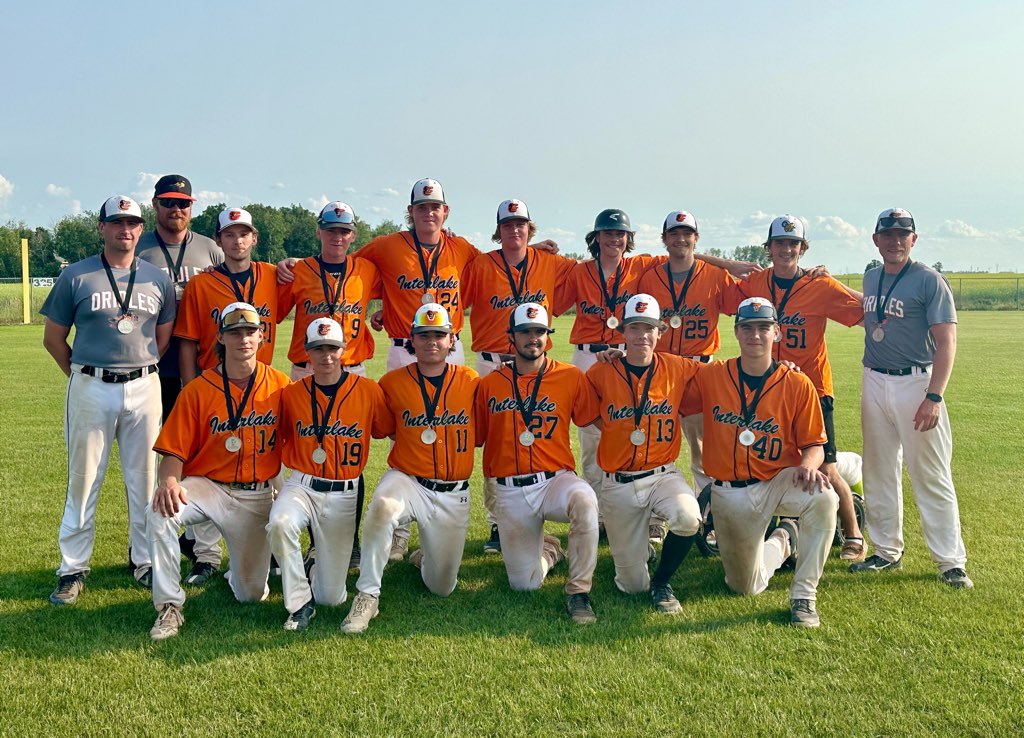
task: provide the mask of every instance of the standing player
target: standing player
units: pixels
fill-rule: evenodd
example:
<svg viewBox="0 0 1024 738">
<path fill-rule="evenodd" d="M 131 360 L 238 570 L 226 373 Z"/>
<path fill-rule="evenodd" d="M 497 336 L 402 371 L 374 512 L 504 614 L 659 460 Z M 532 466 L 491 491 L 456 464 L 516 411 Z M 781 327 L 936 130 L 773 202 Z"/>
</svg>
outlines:
<svg viewBox="0 0 1024 738">
<path fill-rule="evenodd" d="M 184 592 L 180 586 L 178 526 L 211 521 L 227 542 L 230 560 L 228 580 L 237 601 L 258 601 L 266 597 L 271 552 L 266 531 L 272 500 L 270 482 L 281 470 L 281 450 L 278 425 L 281 409 L 281 390 L 289 384 L 288 376 L 257 360 L 264 319 L 253 305 L 238 302 L 227 305 L 219 313 L 219 329 L 215 354 L 220 363 L 185 386 L 153 449 L 163 456 L 158 475 L 159 483 L 147 516 L 149 546 L 153 564 L 153 603 L 159 614 L 150 634 L 154 641 L 176 636 L 183 622 Z"/>
<path fill-rule="evenodd" d="M 739 287 L 744 297 L 758 296 L 771 301 L 777 311 L 782 339 L 774 345 L 773 356 L 775 361 L 791 361 L 812 381 L 819 396 L 827 436 L 822 469 L 839 498 L 839 517 L 844 536 L 841 559 L 853 561 L 864 560 L 866 552 L 863 536 L 857 522 L 851 490 L 836 468 L 837 450 L 834 422 L 834 391 L 825 335 L 828 319 L 849 327 L 861 322 L 863 311 L 859 293 L 853 293 L 831 276 L 812 276 L 799 267 L 799 259 L 809 248 L 802 220 L 791 215 L 784 215 L 772 220 L 764 247 L 772 259 L 772 267 L 752 275 Z"/>
<path fill-rule="evenodd" d="M 96 507 L 113 443 L 116 439 L 128 500 L 130 554 L 136 580 L 145 587 L 151 583 L 150 561 L 145 541 L 145 511 L 155 485 L 151 449 L 160 427 L 160 387 L 156 366 L 170 339 L 175 313 L 174 289 L 166 275 L 134 255 L 143 224 L 140 205 L 124 195 L 107 199 L 100 208 L 98 228 L 103 239 L 102 252 L 65 268 L 40 310 L 46 318 L 43 345 L 68 379 L 64 430 L 68 456 L 68 481 L 65 508 L 59 534 L 61 557 L 57 586 L 49 598 L 53 604 L 73 604 L 83 588 L 94 544 Z M 72 327 L 76 328 L 73 347 L 67 341 Z"/>
<path fill-rule="evenodd" d="M 334 606 L 346 601 L 346 579 L 357 529 L 362 473 L 369 459 L 371 435 L 380 439 L 393 433 L 393 422 L 377 383 L 344 370 L 345 334 L 340 324 L 330 318 L 316 318 L 306 327 L 305 348 L 312 376 L 293 383 L 283 390 L 279 438 L 284 466 L 294 470 L 271 508 L 268 530 L 272 551 L 281 566 L 285 608 L 290 612 L 283 628 L 294 631 L 305 630 L 315 613 L 314 602 Z M 317 543 L 316 563 L 307 578 L 300 546 L 300 533 L 309 525 Z"/>
<path fill-rule="evenodd" d="M 395 427 L 395 442 L 388 459 L 389 470 L 383 474 L 367 510 L 362 539 L 363 560 L 357 584 L 358 593 L 341 629 L 350 634 L 365 632 L 371 619 L 378 614 L 381 580 L 395 528 L 418 521 L 421 546 L 409 559 L 421 569 L 422 580 L 431 592 L 447 597 L 455 588 L 469 522 L 469 478 L 473 470 L 476 420 L 474 402 L 479 380 L 475 372 L 461 365 L 450 365 L 446 360 L 455 347 L 454 331 L 449 317 L 443 306 L 431 302 L 417 309 L 411 328 L 415 363 L 388 372 L 379 382 Z"/>
<path fill-rule="evenodd" d="M 601 434 L 596 457 L 605 476 L 598 497 L 615 565 L 615 584 L 622 592 L 635 593 L 649 590 L 657 611 L 673 614 L 682 610 L 669 582 L 693 543 L 700 524 L 701 515 L 696 496 L 675 464 L 681 445 L 680 425 L 683 398 L 688 384 L 700 368 L 700 364 L 654 350 L 664 331 L 658 303 L 648 294 L 636 294 L 626 302 L 620 331 L 625 342 L 625 356 L 593 365 L 585 375 L 600 406 Z M 661 559 L 652 580 L 648 571 L 649 545 L 648 525 L 652 514 L 668 522 L 669 532 L 664 542 Z"/>
<path fill-rule="evenodd" d="M 864 441 L 864 481 L 868 525 L 876 552 L 865 561 L 851 565 L 851 572 L 878 571 L 901 568 L 903 551 L 902 458 L 906 461 L 920 515 L 923 536 L 944 582 L 954 588 L 972 588 L 973 583 L 966 573 L 966 552 L 960 529 L 958 503 L 951 475 L 952 434 L 943 395 L 953 368 L 956 349 L 956 310 L 950 287 L 940 273 L 909 257 L 917 239 L 914 218 L 908 210 L 894 208 L 883 211 L 877 219 L 873 239 L 884 265 L 866 273 L 864 283 L 864 308 L 865 341 L 862 401 L 862 426 Z"/>
<path fill-rule="evenodd" d="M 549 570 L 565 557 L 557 537 L 544 535 L 544 520 L 568 522 L 569 577 L 565 587 L 568 613 L 577 624 L 596 622 L 589 595 L 597 559 L 598 533 L 597 499 L 592 488 L 574 474 L 575 462 L 570 449 L 569 423 L 584 427 L 598 419 L 598 408 L 581 371 L 574 366 L 546 358 L 550 332 L 548 313 L 541 304 L 527 302 L 515 308 L 508 318 L 508 340 L 516 351 L 513 362 L 482 378 L 476 399 L 477 445 L 484 445 L 484 476 L 495 485 L 494 511 L 504 534 L 503 555 L 510 586 L 516 590 L 538 590 Z"/>
<path fill-rule="evenodd" d="M 824 456 L 822 448 L 827 439 L 817 394 L 810 378 L 772 360 L 772 349 L 780 333 L 775 307 L 765 299 L 756 297 L 743 300 L 737 308 L 734 331 L 740 347 L 740 358 L 710 363 L 699 372 L 685 398 L 686 412 L 703 412 L 705 437 L 703 461 L 705 471 L 713 477 L 712 498 L 716 533 L 727 585 L 740 594 L 756 594 L 765 590 L 773 574 L 790 556 L 796 556 L 796 569 L 791 590 L 791 624 L 801 627 L 817 627 L 821 622 L 815 606 L 816 591 L 834 534 L 838 500 L 821 468 Z M 787 516 L 766 541 L 764 535 L 773 516 Z"/>
</svg>

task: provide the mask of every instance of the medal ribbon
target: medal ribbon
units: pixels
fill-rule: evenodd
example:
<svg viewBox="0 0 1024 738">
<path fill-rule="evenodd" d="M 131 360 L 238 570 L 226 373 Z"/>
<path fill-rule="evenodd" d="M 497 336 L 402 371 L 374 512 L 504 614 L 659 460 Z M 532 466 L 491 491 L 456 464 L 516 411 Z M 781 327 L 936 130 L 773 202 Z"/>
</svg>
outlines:
<svg viewBox="0 0 1024 738">
<path fill-rule="evenodd" d="M 666 261 L 665 268 L 668 279 L 668 284 L 671 296 L 674 313 L 678 314 L 679 308 L 685 304 L 685 299 L 691 282 L 697 268 L 696 262 L 691 267 L 684 282 L 680 296 L 677 298 L 674 285 L 675 281 L 669 265 Z"/>
<path fill-rule="evenodd" d="M 532 393 L 529 399 L 529 403 L 528 408 L 520 393 L 518 383 L 519 376 L 514 361 L 512 367 L 513 380 L 512 384 L 517 407 L 527 429 L 529 429 L 533 416 L 540 387 L 546 366 L 546 359 L 539 369 Z"/>
<path fill-rule="evenodd" d="M 180 271 L 182 266 L 186 248 L 192 237 L 192 233 L 187 230 L 185 238 L 180 246 L 177 261 L 172 260 L 166 244 L 160 235 L 158 231 L 154 230 L 154 235 L 165 259 L 172 281 L 176 283 L 181 282 L 181 276 Z"/>
<path fill-rule="evenodd" d="M 256 283 L 255 271 L 250 271 L 251 275 L 249 280 L 249 294 L 247 300 L 240 286 L 239 282 L 224 264 L 216 266 L 215 270 L 228 277 L 230 285 L 236 297 L 237 301 L 246 303 L 252 306 Z"/>
<path fill-rule="evenodd" d="M 414 228 L 410 232 L 414 242 L 414 249 L 417 255 L 420 265 L 425 284 L 425 293 L 430 293 L 432 289 L 432 283 L 435 276 L 440 255 L 443 245 L 443 236 L 437 245 L 433 250 L 432 258 L 429 264 L 425 259 L 423 255 L 423 250 Z"/>
<path fill-rule="evenodd" d="M 648 367 L 644 385 L 639 403 L 634 405 L 634 430 L 638 430 L 643 416 L 643 412 L 648 400 L 650 386 L 656 369 L 656 357 L 652 357 L 652 362 Z M 632 380 L 632 373 L 629 369 L 624 367 L 627 381 L 630 387 L 631 393 L 635 399 L 636 395 Z"/>
<path fill-rule="evenodd" d="M 347 378 L 347 374 L 343 372 L 341 382 L 332 391 L 328 392 L 316 384 L 315 380 L 311 378 L 309 392 L 310 390 L 312 423 L 316 440 L 319 448 L 323 446 L 323 441 L 340 386 Z M 319 388 L 321 392 L 329 397 L 329 401 L 321 422 L 318 422 L 317 414 L 320 406 L 316 400 L 316 390 Z"/>
<path fill-rule="evenodd" d="M 220 365 L 223 383 L 223 389 L 228 417 L 228 427 L 231 434 L 234 434 L 240 421 L 242 411 L 247 403 L 255 383 L 257 371 L 253 371 L 237 408 L 233 404 L 233 400 L 230 381 L 228 377 L 225 364 Z"/>
<path fill-rule="evenodd" d="M 525 261 L 526 263 L 521 270 L 518 285 L 516 285 L 509 265 L 502 250 L 498 252 L 501 258 L 506 276 L 510 286 L 512 294 L 516 304 L 521 304 L 521 297 L 525 290 L 526 279 L 529 263 L 529 255 L 528 251 Z"/>
<path fill-rule="evenodd" d="M 738 381 L 738 390 L 741 406 L 741 416 L 743 421 L 742 428 L 746 429 L 755 417 L 756 409 L 766 384 L 768 376 L 774 372 L 778 365 L 773 361 L 767 372 L 762 377 L 762 382 L 758 387 L 753 398 L 752 403 L 747 407 L 745 385 L 743 377 L 752 375 L 746 375 L 742 368 L 740 359 L 737 359 Z"/>
<path fill-rule="evenodd" d="M 893 292 L 896 286 L 903 277 L 912 263 L 910 259 L 901 269 L 890 286 L 883 301 L 882 296 L 882 281 L 884 274 L 884 270 L 879 276 L 876 298 L 876 320 L 879 325 L 883 325 L 889 320 L 884 315 L 884 308 L 888 303 Z"/>
<path fill-rule="evenodd" d="M 121 318 L 130 315 L 128 307 L 130 303 L 135 281 L 138 259 L 133 259 L 130 269 L 130 275 L 123 300 L 122 298 L 111 268 L 104 254 L 101 252 L 100 256 L 105 272 L 107 278 L 121 312 Z"/>
<path fill-rule="evenodd" d="M 792 290 L 795 285 L 796 281 L 804 275 L 804 271 L 801 269 L 798 270 L 792 284 L 784 292 L 781 302 L 778 302 L 776 298 L 774 268 L 769 282 L 769 286 L 772 298 L 772 302 L 776 309 L 777 314 L 781 320 L 784 314 L 784 309 L 792 293 Z"/>
<path fill-rule="evenodd" d="M 327 270 L 321 256 L 315 256 L 320 268 L 320 276 L 324 297 L 330 309 L 330 316 L 333 317 L 337 310 L 340 302 L 340 297 L 347 270 L 348 263 L 347 259 L 342 262 L 341 271 L 332 297 L 327 280 Z"/>
<path fill-rule="evenodd" d="M 615 314 L 615 305 L 618 297 L 619 287 L 623 269 L 623 260 L 620 258 L 616 271 L 615 278 L 611 294 L 607 290 L 606 278 L 601 263 L 600 258 L 596 258 L 595 262 L 599 277 L 601 291 L 611 316 Z"/>
<path fill-rule="evenodd" d="M 420 389 L 428 424 L 431 428 L 435 427 L 436 408 L 437 408 L 443 388 L 443 382 L 437 388 L 432 400 L 428 395 L 423 376 L 417 363 L 416 368 L 418 384 Z M 447 365 L 444 372 L 447 373 Z"/>
</svg>

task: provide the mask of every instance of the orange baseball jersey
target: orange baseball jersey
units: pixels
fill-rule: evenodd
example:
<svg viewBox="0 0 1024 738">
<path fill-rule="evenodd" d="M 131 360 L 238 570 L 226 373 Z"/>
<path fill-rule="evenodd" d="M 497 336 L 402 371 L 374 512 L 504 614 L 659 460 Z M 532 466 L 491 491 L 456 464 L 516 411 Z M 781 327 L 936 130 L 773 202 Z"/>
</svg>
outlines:
<svg viewBox="0 0 1024 738">
<path fill-rule="evenodd" d="M 598 465 L 606 472 L 641 471 L 667 464 L 674 464 L 679 455 L 682 433 L 679 426 L 684 392 L 701 365 L 677 356 L 655 353 L 653 362 L 647 372 L 654 372 L 639 428 L 644 434 L 644 443 L 635 446 L 630 437 L 637 426 L 634 421 L 635 409 L 640 402 L 647 377 L 646 371 L 642 377 L 629 376 L 621 358 L 609 363 L 598 362 L 587 371 L 586 378 L 598 402 L 602 428 L 597 454 Z"/>
<path fill-rule="evenodd" d="M 738 441 L 743 428 L 741 390 L 749 407 L 758 392 L 740 382 L 736 358 L 703 365 L 688 389 L 684 402 L 684 411 L 688 414 L 702 412 L 704 422 L 703 467 L 708 476 L 725 481 L 757 479 L 767 481 L 783 469 L 800 464 L 802 449 L 827 442 L 820 403 L 811 380 L 807 376 L 779 364 L 766 379 L 749 426 L 756 440 L 748 447 Z"/>
<path fill-rule="evenodd" d="M 346 347 L 341 362 L 346 365 L 358 364 L 373 357 L 375 346 L 367 320 L 367 307 L 370 300 L 381 298 L 381 282 L 378 270 L 371 262 L 351 255 L 344 260 L 342 273 L 337 277 L 328 272 L 324 273 L 317 257 L 311 256 L 299 261 L 292 270 L 295 277 L 288 295 L 282 295 L 281 313 L 286 316 L 295 307 L 296 311 L 288 358 L 294 365 L 309 361 L 304 346 L 306 329 L 313 320 L 326 317 L 332 318 L 341 324 L 346 338 Z"/>
<path fill-rule="evenodd" d="M 422 298 L 427 291 L 421 257 L 429 270 L 434 261 L 436 248 L 441 250 L 436 256 L 436 269 L 432 278 L 430 290 L 434 300 L 447 309 L 456 334 L 462 330 L 464 318 L 460 285 L 460 276 L 466 266 L 481 253 L 463 237 L 442 234 L 439 245 L 432 250 L 423 249 L 417 246 L 412 234 L 408 230 L 378 237 L 356 253 L 359 257 L 367 259 L 377 267 L 382 281 L 384 329 L 391 338 L 410 338 L 410 328 L 415 311 L 423 304 Z"/>
<path fill-rule="evenodd" d="M 462 295 L 464 307 L 472 307 L 470 318 L 473 352 L 514 353 L 507 334 L 510 315 L 517 305 L 528 302 L 539 303 L 551 313 L 556 286 L 563 282 L 568 271 L 576 265 L 576 260 L 527 247 L 526 266 L 521 270 L 511 263 L 507 273 L 500 249 L 486 253 L 469 263 L 462 275 Z"/>
<path fill-rule="evenodd" d="M 738 283 L 726 270 L 697 259 L 694 263 L 689 281 L 669 283 L 668 261 L 649 268 L 641 277 L 635 292 L 653 295 L 661 307 L 661 318 L 668 325 L 674 315 L 682 319 L 682 325 L 676 329 L 669 326 L 657 345 L 657 351 L 683 356 L 711 356 L 721 348 L 718 327 L 719 315 L 732 305 L 733 313 L 739 300 L 735 298 Z M 673 288 L 676 299 L 681 303 L 677 309 L 673 302 Z"/>
<path fill-rule="evenodd" d="M 221 309 L 234 302 L 241 301 L 254 305 L 261 317 L 264 342 L 257 354 L 258 360 L 267 364 L 272 364 L 276 335 L 276 327 L 288 312 L 280 308 L 279 296 L 287 303 L 290 286 L 279 286 L 276 277 L 276 266 L 263 262 L 252 262 L 252 272 L 249 281 L 241 286 L 242 300 L 234 291 L 231 279 L 221 265 L 217 270 L 196 275 L 187 284 L 179 308 L 173 336 L 199 343 L 198 365 L 201 370 L 212 368 L 219 363 L 214 350 L 217 339 Z"/>
<path fill-rule="evenodd" d="M 410 475 L 449 481 L 467 480 L 473 472 L 476 422 L 474 401 L 479 379 L 476 372 L 464 366 L 447 365 L 440 393 L 433 426 L 428 422 L 427 412 L 418 379 L 417 364 L 412 364 L 386 373 L 379 382 L 395 426 L 395 442 L 388 459 L 389 466 Z M 422 432 L 432 426 L 436 433 L 436 441 L 426 444 L 421 437 Z M 433 398 L 438 389 L 424 377 L 424 384 L 428 397 Z"/>
<path fill-rule="evenodd" d="M 570 421 L 580 427 L 593 423 L 599 414 L 596 396 L 590 392 L 583 372 L 571 364 L 546 359 L 529 427 L 535 440 L 529 447 L 521 444 L 518 436 L 528 428 L 517 406 L 512 367 L 506 366 L 481 379 L 476 401 L 477 419 L 477 445 L 484 445 L 483 468 L 486 477 L 502 477 L 576 469 L 570 441 Z M 521 400 L 528 403 L 533 394 L 538 376 L 538 372 L 518 376 L 517 384 Z"/>
<path fill-rule="evenodd" d="M 313 377 L 308 377 L 287 387 L 283 390 L 280 431 L 283 464 L 293 470 L 325 479 L 340 480 L 355 479 L 362 473 L 367 463 L 372 438 L 385 438 L 394 432 L 393 419 L 386 405 L 383 393 L 377 383 L 372 380 L 344 372 L 329 417 L 325 417 L 331 398 L 320 389 L 316 389 L 317 425 L 313 421 L 312 399 Z M 317 426 L 325 426 L 322 447 L 328 456 L 322 464 L 315 463 L 312 456 L 320 445 L 316 437 Z"/>
<path fill-rule="evenodd" d="M 834 396 L 831 367 L 828 359 L 825 335 L 828 318 L 847 326 L 857 325 L 863 318 L 863 308 L 860 302 L 848 292 L 842 284 L 830 277 L 812 278 L 806 275 L 800 276 L 788 291 L 773 282 L 774 269 L 768 269 L 751 275 L 747 282 L 740 283 L 741 299 L 758 296 L 771 300 L 778 310 L 782 336 L 781 341 L 775 344 L 773 355 L 775 359 L 792 361 L 813 383 L 820 396 Z"/>
<path fill-rule="evenodd" d="M 215 368 L 207 370 L 183 388 L 154 445 L 154 450 L 163 455 L 175 456 L 184 462 L 184 476 L 202 476 L 224 483 L 247 483 L 268 481 L 277 475 L 281 466 L 281 445 L 278 435 L 282 391 L 290 382 L 288 375 L 257 361 L 252 390 L 243 407 L 238 407 L 246 390 L 231 383 L 229 387 L 240 420 L 235 434 L 242 442 L 242 448 L 237 452 L 228 451 L 224 444 L 232 434 L 229 428 L 229 416 L 221 373 Z"/>
<path fill-rule="evenodd" d="M 618 290 L 614 306 L 607 306 L 605 296 L 602 290 L 596 261 L 592 259 L 576 264 L 567 274 L 555 298 L 554 312 L 560 314 L 575 306 L 576 314 L 569 342 L 575 345 L 595 343 L 622 343 L 622 336 L 619 330 L 608 328 L 605 321 L 613 312 L 621 322 L 623 307 L 628 299 L 638 292 L 637 287 L 641 275 L 649 268 L 666 260 L 664 256 L 635 255 L 621 259 Z M 607 294 L 611 296 L 614 290 L 617 271 L 605 274 Z"/>
</svg>

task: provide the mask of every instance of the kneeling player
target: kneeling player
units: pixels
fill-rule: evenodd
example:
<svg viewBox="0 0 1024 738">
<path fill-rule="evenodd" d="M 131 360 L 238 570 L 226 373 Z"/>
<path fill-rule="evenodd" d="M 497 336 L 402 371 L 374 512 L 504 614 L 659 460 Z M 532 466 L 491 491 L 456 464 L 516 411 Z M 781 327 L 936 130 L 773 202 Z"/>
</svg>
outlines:
<svg viewBox="0 0 1024 738">
<path fill-rule="evenodd" d="M 774 306 L 766 299 L 754 297 L 739 303 L 734 329 L 740 348 L 740 358 L 707 365 L 696 377 L 686 398 L 686 411 L 703 413 L 705 434 L 703 467 L 712 479 L 712 501 L 717 539 L 728 587 L 743 595 L 764 592 L 773 574 L 791 555 L 796 556 L 796 570 L 790 592 L 792 625 L 815 628 L 821 623 L 815 607 L 816 591 L 835 530 L 838 498 L 820 467 L 824 457 L 825 429 L 817 394 L 810 378 L 772 360 L 772 349 L 781 334 Z M 773 516 L 786 516 L 766 542 L 764 535 Z"/>
<path fill-rule="evenodd" d="M 270 558 L 266 527 L 272 502 L 270 481 L 280 473 L 281 459 L 277 431 L 282 389 L 290 383 L 287 375 L 255 359 L 263 338 L 260 315 L 251 304 L 231 303 L 221 313 L 215 351 L 222 362 L 204 372 L 183 389 L 153 448 L 162 456 L 152 508 L 147 512 L 147 532 L 153 564 L 153 603 L 160 614 L 150 632 L 154 641 L 176 636 L 184 620 L 182 609 L 186 596 L 181 587 L 179 526 L 212 521 L 226 542 L 230 559 L 229 583 L 238 601 L 258 601 L 266 597 Z"/>
<path fill-rule="evenodd" d="M 292 631 L 305 630 L 315 613 L 314 602 L 334 606 L 346 601 L 346 578 L 352 553 L 360 503 L 359 488 L 370 450 L 370 437 L 386 438 L 394 429 L 379 386 L 371 380 L 342 370 L 346 341 L 340 324 L 330 318 L 313 319 L 305 332 L 304 345 L 312 375 L 288 386 L 283 392 L 280 431 L 283 463 L 293 471 L 271 510 L 268 531 L 272 550 L 281 567 L 285 606 L 290 614 L 283 627 Z M 301 532 L 309 525 L 317 544 L 316 562 L 307 578 L 300 545 Z"/>
<path fill-rule="evenodd" d="M 393 421 L 395 442 L 387 461 L 391 468 L 382 475 L 366 514 L 363 526 L 361 571 L 356 585 L 358 592 L 341 629 L 350 634 L 365 632 L 371 619 L 378 614 L 381 580 L 396 527 L 418 522 L 421 548 L 410 555 L 410 562 L 419 567 L 424 584 L 435 594 L 447 597 L 455 588 L 469 522 L 470 499 L 468 479 L 473 471 L 475 436 L 474 400 L 479 380 L 475 370 L 446 362 L 456 343 L 447 311 L 438 303 L 428 303 L 416 310 L 411 329 L 411 344 L 416 362 L 386 373 L 379 382 Z"/>
<path fill-rule="evenodd" d="M 537 303 L 523 303 L 510 314 L 508 336 L 515 353 L 513 361 L 483 378 L 477 394 L 478 444 L 484 446 L 484 474 L 495 487 L 494 511 L 502 536 L 502 552 L 510 586 L 516 590 L 538 590 L 549 570 L 564 558 L 558 537 L 543 535 L 544 520 L 568 522 L 569 577 L 565 588 L 568 613 L 576 623 L 596 622 L 589 595 L 597 559 L 598 533 L 597 499 L 592 488 L 576 475 L 569 437 L 570 421 L 583 428 L 596 420 L 599 411 L 582 372 L 572 365 L 548 359 L 545 352 L 550 330 L 547 310 Z"/>
</svg>

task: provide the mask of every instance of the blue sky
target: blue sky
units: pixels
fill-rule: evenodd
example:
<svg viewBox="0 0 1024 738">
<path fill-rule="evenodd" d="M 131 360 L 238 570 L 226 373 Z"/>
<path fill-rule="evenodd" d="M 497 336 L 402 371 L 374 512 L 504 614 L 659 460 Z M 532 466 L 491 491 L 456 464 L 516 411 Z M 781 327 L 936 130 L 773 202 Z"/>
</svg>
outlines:
<svg viewBox="0 0 1024 738">
<path fill-rule="evenodd" d="M 314 209 L 326 199 L 344 199 L 368 222 L 401 218 L 412 181 L 427 175 L 442 181 L 452 208 L 450 226 L 486 249 L 498 202 L 511 196 L 526 200 L 542 235 L 557 239 L 566 251 L 580 251 L 595 214 L 608 206 L 628 211 L 644 250 L 658 252 L 661 220 L 679 207 L 697 214 L 704 248 L 760 243 L 771 217 L 788 212 L 806 219 L 813 249 L 805 259 L 839 271 L 858 270 L 875 254 L 869 235 L 877 212 L 892 205 L 912 209 L 921 235 L 914 256 L 952 268 L 1024 270 L 1024 105 L 1022 101 L 1024 4 L 1015 2 L 701 3 L 520 2 L 378 3 L 179 2 L 171 4 L 19 3 L 5 10 L 4 113 L 0 118 L 0 219 L 48 226 L 75 209 L 96 209 L 106 196 L 123 192 L 149 199 L 156 176 L 174 171 L 189 176 L 204 202 L 298 204 Z"/>
</svg>

